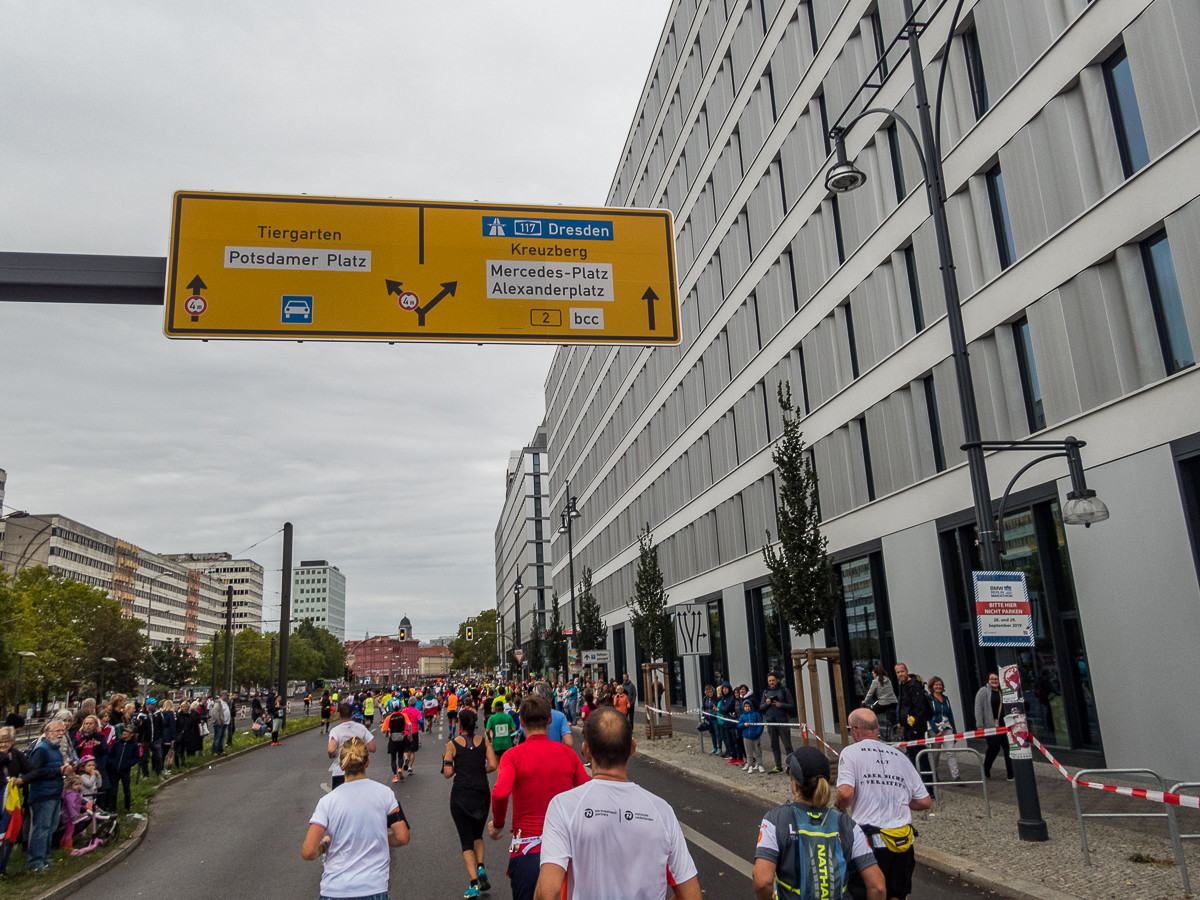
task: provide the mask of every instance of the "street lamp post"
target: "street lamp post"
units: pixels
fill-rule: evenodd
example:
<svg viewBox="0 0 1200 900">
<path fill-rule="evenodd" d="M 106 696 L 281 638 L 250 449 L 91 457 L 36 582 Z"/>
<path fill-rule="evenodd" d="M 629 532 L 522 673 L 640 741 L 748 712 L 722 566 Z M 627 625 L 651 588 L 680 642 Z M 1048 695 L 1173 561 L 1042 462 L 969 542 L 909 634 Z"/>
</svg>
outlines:
<svg viewBox="0 0 1200 900">
<path fill-rule="evenodd" d="M 520 625 L 521 619 L 520 602 L 523 585 L 519 569 L 518 569 L 513 589 L 514 597 L 514 618 L 516 626 L 516 639 L 513 651 L 521 649 L 520 636 Z"/>
<path fill-rule="evenodd" d="M 97 696 L 99 701 L 103 701 L 106 676 L 106 665 L 110 663 L 116 663 L 117 659 L 110 657 L 101 657 L 101 670 L 100 679 Z"/>
<path fill-rule="evenodd" d="M 571 639 L 570 646 L 573 648 L 577 647 L 576 638 L 576 618 L 575 581 L 573 571 L 573 536 L 572 521 L 581 517 L 577 507 L 577 497 L 570 495 L 570 484 L 568 480 L 565 487 L 569 498 L 560 514 L 561 525 L 560 523 L 559 534 L 566 534 L 568 539 L 568 561 L 570 584 L 571 621 Z"/>
</svg>

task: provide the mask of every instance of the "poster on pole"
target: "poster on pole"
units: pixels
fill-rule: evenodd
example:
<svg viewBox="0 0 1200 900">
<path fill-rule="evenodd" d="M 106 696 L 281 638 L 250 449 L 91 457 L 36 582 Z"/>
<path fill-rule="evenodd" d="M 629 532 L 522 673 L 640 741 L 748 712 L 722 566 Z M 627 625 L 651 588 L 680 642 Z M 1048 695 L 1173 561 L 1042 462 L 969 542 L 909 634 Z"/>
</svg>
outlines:
<svg viewBox="0 0 1200 900">
<path fill-rule="evenodd" d="M 570 671 L 575 672 L 581 670 L 582 666 L 580 662 L 579 655 L 580 651 L 576 648 L 569 648 L 568 651 L 569 667 Z"/>
<path fill-rule="evenodd" d="M 978 641 L 980 647 L 1003 647 L 1034 646 L 1033 622 L 1025 575 L 1021 572 L 976 572 L 971 573 L 975 591 Z"/>
</svg>

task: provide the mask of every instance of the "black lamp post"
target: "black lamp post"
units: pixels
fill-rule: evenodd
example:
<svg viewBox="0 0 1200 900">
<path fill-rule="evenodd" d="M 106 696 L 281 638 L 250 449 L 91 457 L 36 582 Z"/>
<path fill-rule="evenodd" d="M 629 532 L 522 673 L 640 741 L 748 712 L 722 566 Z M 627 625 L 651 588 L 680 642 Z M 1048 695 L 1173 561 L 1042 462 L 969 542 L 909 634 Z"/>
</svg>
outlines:
<svg viewBox="0 0 1200 900">
<path fill-rule="evenodd" d="M 1067 458 L 1073 485 L 1063 519 L 1065 524 L 1089 524 L 1109 518 L 1107 509 L 1086 486 L 1079 450 L 1083 443 L 1072 437 L 1056 442 L 986 442 L 982 440 L 945 209 L 946 198 L 939 139 L 931 115 L 918 39 L 929 23 L 917 22 L 912 0 L 902 0 L 906 20 L 896 38 L 881 52 L 879 61 L 847 105 L 848 111 L 863 92 L 873 91 L 864 104 L 867 108 L 844 123 L 841 117 L 828 132 L 835 143 L 835 161 L 825 177 L 826 188 L 839 194 L 864 185 L 867 176 L 847 159 L 844 134 L 865 115 L 881 114 L 891 117 L 914 141 L 925 179 L 928 202 L 934 223 L 964 434 L 962 449 L 966 451 L 983 569 L 998 572 L 1002 566 L 1002 554 L 995 524 L 984 454 L 989 450 L 1058 450 L 1042 456 L 1020 469 L 1009 484 L 1001 503 L 1001 529 L 1004 504 L 1013 485 L 1023 472 L 1039 461 L 1062 456 Z M 886 79 L 888 52 L 902 40 L 906 40 L 914 78 L 914 88 L 921 138 L 896 110 L 869 106 Z M 1018 832 L 1023 841 L 1047 841 L 1047 826 L 1042 818 L 1032 759 L 1013 759 L 1019 812 Z M 1010 647 L 995 648 L 999 666 L 1018 664 L 1017 651 Z M 939 127 L 942 92 L 950 50 L 943 52 L 936 105 Z M 947 38 L 951 41 L 965 0 L 958 0 Z M 1024 702 L 1020 696 L 1003 711 L 1023 712 Z M 918 9 L 926 5 L 926 0 L 919 0 Z"/>
<path fill-rule="evenodd" d="M 523 585 L 518 565 L 515 582 L 513 587 L 514 601 L 514 620 L 516 624 L 516 644 L 513 649 L 515 651 L 521 649 L 520 640 L 520 624 L 521 618 L 520 601 Z"/>
<path fill-rule="evenodd" d="M 568 499 L 560 515 L 560 523 L 559 533 L 568 535 L 568 560 L 570 584 L 571 624 L 571 636 L 570 647 L 577 648 L 576 631 L 575 581 L 573 571 L 573 536 L 572 521 L 581 517 L 577 507 L 577 497 L 570 495 L 570 485 L 569 480 L 566 484 Z"/>
</svg>

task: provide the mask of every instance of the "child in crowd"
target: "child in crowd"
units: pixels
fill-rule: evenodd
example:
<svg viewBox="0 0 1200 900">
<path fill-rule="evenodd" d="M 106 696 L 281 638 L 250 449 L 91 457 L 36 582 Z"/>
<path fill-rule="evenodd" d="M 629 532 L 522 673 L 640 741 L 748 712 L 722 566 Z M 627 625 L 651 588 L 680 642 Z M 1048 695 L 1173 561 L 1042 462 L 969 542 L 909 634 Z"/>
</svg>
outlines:
<svg viewBox="0 0 1200 900">
<path fill-rule="evenodd" d="M 89 758 L 84 762 L 81 773 L 81 791 L 85 807 L 90 808 L 94 807 L 98 800 L 102 789 L 102 778 L 98 771 L 95 758 Z"/>
<path fill-rule="evenodd" d="M 584 723 L 595 708 L 595 703 L 594 696 L 591 690 L 585 690 L 583 697 L 583 704 L 581 708 L 581 718 Z"/>
<path fill-rule="evenodd" d="M 66 777 L 62 796 L 60 820 L 64 827 L 64 833 L 60 843 L 60 848 L 70 850 L 74 849 L 73 840 L 75 821 L 80 815 L 83 809 L 82 780 L 80 775 L 73 774 Z"/>
<path fill-rule="evenodd" d="M 745 748 L 747 760 L 743 769 L 746 773 L 756 772 L 761 773 L 765 772 L 762 764 L 761 736 L 764 730 L 763 718 L 754 707 L 752 700 L 746 699 L 742 705 L 743 712 L 738 721 L 738 726 Z"/>
</svg>

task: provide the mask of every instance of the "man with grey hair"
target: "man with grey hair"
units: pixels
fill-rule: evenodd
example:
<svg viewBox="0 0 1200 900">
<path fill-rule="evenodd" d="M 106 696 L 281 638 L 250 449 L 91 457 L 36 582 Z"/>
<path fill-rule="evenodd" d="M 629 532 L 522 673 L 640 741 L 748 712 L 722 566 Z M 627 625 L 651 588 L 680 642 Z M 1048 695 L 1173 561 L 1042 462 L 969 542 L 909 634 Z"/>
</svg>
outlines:
<svg viewBox="0 0 1200 900">
<path fill-rule="evenodd" d="M 55 717 L 45 725 L 40 739 L 28 755 L 30 770 L 21 776 L 21 781 L 28 785 L 28 798 L 31 810 L 31 828 L 26 863 L 27 872 L 38 873 L 49 867 L 49 855 L 51 839 L 59 823 L 64 776 L 73 772 L 58 746 L 65 733 L 66 723 Z"/>
<path fill-rule="evenodd" d="M 933 805 L 928 792 L 917 771 L 903 752 L 879 740 L 879 725 L 875 713 L 866 709 L 857 709 L 850 713 L 847 720 L 854 743 L 844 748 L 839 758 L 836 804 L 839 811 L 849 809 L 866 836 L 886 880 L 887 897 L 893 900 L 904 900 L 910 892 L 915 860 L 911 811 L 928 809 Z"/>
</svg>

